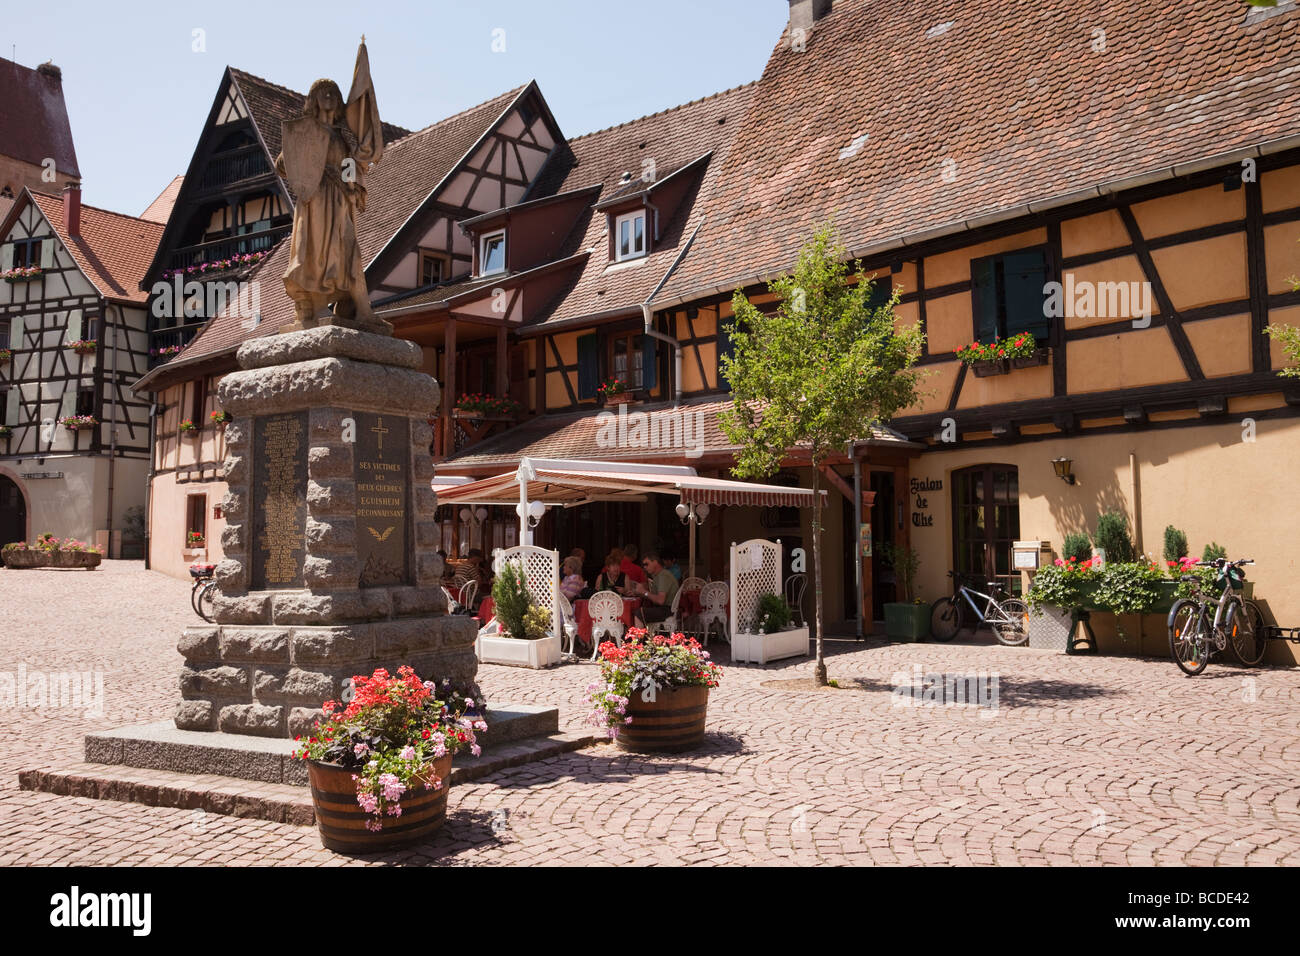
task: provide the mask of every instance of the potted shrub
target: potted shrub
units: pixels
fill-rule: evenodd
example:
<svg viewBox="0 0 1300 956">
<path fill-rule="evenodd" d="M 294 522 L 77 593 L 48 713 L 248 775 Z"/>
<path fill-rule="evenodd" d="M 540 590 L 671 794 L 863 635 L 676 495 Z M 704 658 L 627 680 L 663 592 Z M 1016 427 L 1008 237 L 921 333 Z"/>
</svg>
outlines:
<svg viewBox="0 0 1300 956">
<path fill-rule="evenodd" d="M 497 630 L 485 626 L 476 639 L 476 653 L 481 662 L 540 668 L 558 664 L 561 659 L 561 637 L 554 627 L 554 610 L 535 605 L 527 589 L 525 575 L 514 561 L 506 561 L 497 576 L 492 589 Z"/>
<path fill-rule="evenodd" d="M 622 648 L 610 642 L 601 643 L 601 679 L 588 686 L 589 722 L 604 729 L 621 750 L 644 752 L 681 752 L 703 743 L 709 690 L 718 685 L 722 672 L 696 640 L 680 634 L 648 636 L 644 629 L 630 628 Z"/>
<path fill-rule="evenodd" d="M 1028 646 L 1035 649 L 1066 650 L 1071 633 L 1074 611 L 1095 605 L 1094 598 L 1100 575 L 1100 567 L 1090 558 L 1081 561 L 1074 554 L 1063 559 L 1057 558 L 1052 566 L 1042 568 L 1035 572 L 1030 590 L 1026 596 L 1030 609 Z M 1075 541 L 1075 548 L 1088 547 L 1085 534 L 1083 544 Z"/>
<path fill-rule="evenodd" d="M 883 605 L 887 638 L 902 642 L 917 642 L 929 635 L 930 607 L 913 596 L 914 583 L 920 562 L 918 551 L 893 543 L 885 543 L 880 549 L 884 558 L 893 569 L 902 598 L 902 602 L 888 602 Z"/>
<path fill-rule="evenodd" d="M 611 377 L 599 385 L 597 391 L 605 406 L 615 406 L 629 403 L 633 399 L 627 384 L 616 378 Z"/>
<path fill-rule="evenodd" d="M 1092 544 L 1091 540 L 1086 532 L 1073 532 L 1065 534 L 1061 551 L 1063 559 L 1074 558 L 1077 563 L 1088 562 L 1092 556 Z"/>
<path fill-rule="evenodd" d="M 336 851 L 364 853 L 407 845 L 429 838 L 444 823 L 453 754 L 468 748 L 476 757 L 480 751 L 474 732 L 488 729 L 486 723 L 449 704 L 435 683 L 421 681 L 410 666 L 402 666 L 395 677 L 380 668 L 370 677 L 354 676 L 354 697 L 345 707 L 334 701 L 325 701 L 315 734 L 304 741 L 300 736 L 293 756 L 307 761 L 314 809 L 323 845 Z"/>
<path fill-rule="evenodd" d="M 810 633 L 808 626 L 796 627 L 791 625 L 792 609 L 783 597 L 769 592 L 759 596 L 755 622 L 741 621 L 732 637 L 731 652 L 733 662 L 748 662 L 765 664 L 770 661 L 808 654 Z"/>
</svg>

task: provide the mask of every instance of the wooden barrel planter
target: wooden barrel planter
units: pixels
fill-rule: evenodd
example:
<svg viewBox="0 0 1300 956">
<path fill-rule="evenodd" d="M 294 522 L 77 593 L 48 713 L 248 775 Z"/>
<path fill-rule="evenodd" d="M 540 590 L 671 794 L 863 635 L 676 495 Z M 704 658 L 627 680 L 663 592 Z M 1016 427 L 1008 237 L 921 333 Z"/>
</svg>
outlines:
<svg viewBox="0 0 1300 956">
<path fill-rule="evenodd" d="M 399 817 L 384 817 L 382 829 L 375 832 L 366 829 L 366 822 L 373 818 L 357 804 L 356 783 L 352 778 L 353 771 L 331 764 L 308 760 L 308 773 L 315 814 L 323 845 L 336 852 L 356 854 L 373 853 L 406 846 L 426 840 L 441 827 L 445 819 L 452 760 L 449 754 L 433 763 L 431 773 L 414 779 L 400 801 L 402 813 Z M 442 787 L 425 789 L 423 783 L 433 775 L 442 780 Z"/>
<path fill-rule="evenodd" d="M 639 752 L 679 752 L 692 749 L 700 745 L 704 739 L 709 688 L 704 686 L 690 686 L 658 691 L 654 702 L 643 702 L 640 691 L 633 692 L 627 706 L 627 714 L 633 721 L 619 728 L 615 743 L 620 750 Z"/>
</svg>

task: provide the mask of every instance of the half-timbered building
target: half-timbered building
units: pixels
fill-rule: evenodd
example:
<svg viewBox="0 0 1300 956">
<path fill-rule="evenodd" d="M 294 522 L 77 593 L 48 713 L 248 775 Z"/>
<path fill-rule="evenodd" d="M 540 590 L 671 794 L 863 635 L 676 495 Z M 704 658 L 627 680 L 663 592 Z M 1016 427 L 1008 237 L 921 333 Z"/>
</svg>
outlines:
<svg viewBox="0 0 1300 956">
<path fill-rule="evenodd" d="M 28 540 L 43 532 L 100 544 L 111 557 L 122 554 L 121 532 L 127 510 L 144 506 L 150 437 L 149 407 L 130 388 L 146 370 L 148 349 L 145 298 L 138 285 L 161 234 L 162 225 L 82 204 L 79 185 L 68 185 L 60 197 L 24 188 L 0 226 L 0 373 L 0 534 L 4 541 Z"/>
</svg>

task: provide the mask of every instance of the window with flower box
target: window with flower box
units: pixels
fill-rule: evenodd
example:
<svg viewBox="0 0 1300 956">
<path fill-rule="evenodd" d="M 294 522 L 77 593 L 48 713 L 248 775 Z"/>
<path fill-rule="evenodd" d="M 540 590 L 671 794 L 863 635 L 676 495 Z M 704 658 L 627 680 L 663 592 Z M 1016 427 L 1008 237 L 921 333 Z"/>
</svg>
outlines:
<svg viewBox="0 0 1300 956">
<path fill-rule="evenodd" d="M 185 547 L 190 548 L 203 547 L 206 543 L 206 504 L 207 496 L 203 494 L 187 495 L 187 513 Z M 203 544 L 197 543 L 201 540 Z"/>
<path fill-rule="evenodd" d="M 1044 345 L 1049 345 L 1053 330 L 1052 319 L 1045 314 L 1045 286 L 1052 278 L 1048 247 L 1041 246 L 973 260 L 971 266 L 974 327 L 974 340 L 983 344 L 1004 340 L 1023 332 L 1032 333 L 1036 341 Z"/>
</svg>

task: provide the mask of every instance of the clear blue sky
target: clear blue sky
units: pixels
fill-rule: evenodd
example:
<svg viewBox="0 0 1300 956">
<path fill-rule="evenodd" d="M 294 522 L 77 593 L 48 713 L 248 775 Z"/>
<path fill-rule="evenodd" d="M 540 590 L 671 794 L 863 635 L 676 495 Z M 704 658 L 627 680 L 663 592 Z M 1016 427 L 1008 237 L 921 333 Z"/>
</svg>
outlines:
<svg viewBox="0 0 1300 956">
<path fill-rule="evenodd" d="M 566 136 L 576 136 L 757 79 L 788 18 L 788 0 L 661 0 L 653 4 L 615 0 L 430 0 L 423 2 L 237 0 L 233 2 L 13 2 L 6 3 L 0 55 L 30 67 L 51 59 L 60 68 L 87 204 L 138 215 L 174 175 L 184 172 L 227 64 L 303 92 L 320 75 L 335 79 L 346 93 L 360 36 L 365 33 L 382 117 L 414 130 L 535 78 Z M 505 52 L 493 52 L 494 30 L 504 30 Z M 205 52 L 193 51 L 197 29 L 202 29 Z"/>
</svg>

